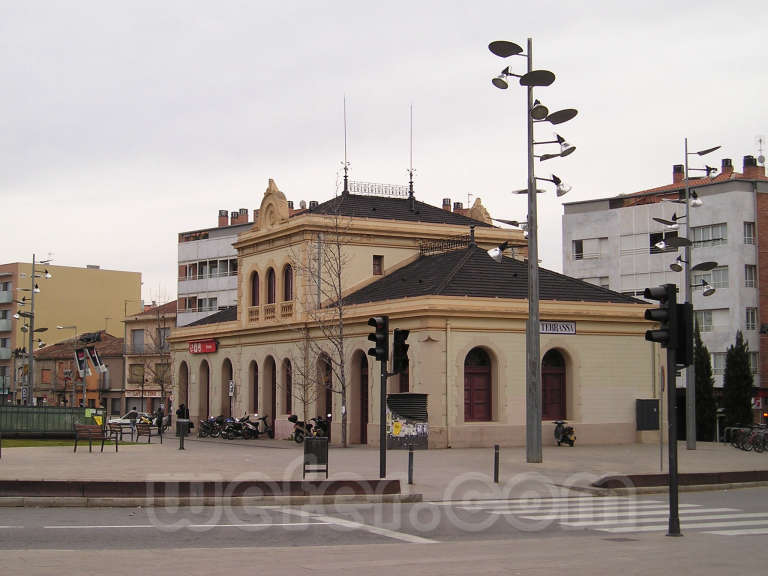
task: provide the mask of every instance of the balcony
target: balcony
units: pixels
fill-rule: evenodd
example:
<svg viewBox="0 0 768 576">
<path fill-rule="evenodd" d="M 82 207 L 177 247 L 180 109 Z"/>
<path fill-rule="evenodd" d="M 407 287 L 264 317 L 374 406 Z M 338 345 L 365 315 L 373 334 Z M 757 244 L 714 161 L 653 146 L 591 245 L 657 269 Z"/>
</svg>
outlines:
<svg viewBox="0 0 768 576">
<path fill-rule="evenodd" d="M 263 307 L 264 309 L 264 321 L 274 321 L 276 317 L 275 315 L 276 311 L 276 304 L 267 304 Z"/>
<path fill-rule="evenodd" d="M 12 302 L 14 300 L 12 291 L 4 290 L 0 292 L 0 304 L 4 304 Z"/>
<path fill-rule="evenodd" d="M 289 318 L 293 316 L 294 306 L 294 302 L 292 301 L 280 302 L 280 315 L 281 319 L 285 318 Z"/>
<path fill-rule="evenodd" d="M 0 360 L 9 360 L 11 357 L 11 349 L 9 348 L 0 348 Z"/>
<path fill-rule="evenodd" d="M 10 376 L 0 376 L 0 395 L 9 394 L 10 392 L 11 380 Z"/>
<path fill-rule="evenodd" d="M 248 308 L 248 323 L 255 323 L 259 322 L 260 318 L 260 306 L 252 306 Z"/>
<path fill-rule="evenodd" d="M 0 319 L 0 332 L 6 332 L 11 331 L 12 327 L 10 319 Z"/>
</svg>

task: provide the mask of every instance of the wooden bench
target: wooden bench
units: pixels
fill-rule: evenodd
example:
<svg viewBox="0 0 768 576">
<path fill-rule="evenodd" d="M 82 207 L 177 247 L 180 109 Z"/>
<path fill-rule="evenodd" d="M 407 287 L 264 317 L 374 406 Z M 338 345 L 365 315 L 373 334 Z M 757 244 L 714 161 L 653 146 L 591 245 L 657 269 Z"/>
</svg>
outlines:
<svg viewBox="0 0 768 576">
<path fill-rule="evenodd" d="M 94 424 L 75 424 L 75 437 L 74 452 L 76 452 L 79 439 L 88 439 L 89 445 L 89 452 L 92 452 L 92 440 L 101 440 L 101 450 L 103 453 L 104 441 L 110 437 L 101 426 Z M 117 441 L 116 443 L 116 452 L 117 450 Z"/>
<path fill-rule="evenodd" d="M 109 439 L 114 438 L 116 447 L 116 451 L 118 451 L 118 442 L 123 440 L 123 426 L 118 423 L 107 423 L 107 427 L 106 434 Z"/>
<path fill-rule="evenodd" d="M 147 423 L 137 422 L 136 427 L 136 441 L 138 442 L 139 437 L 143 435 L 147 437 L 147 443 L 150 443 L 152 434 L 152 425 Z"/>
</svg>

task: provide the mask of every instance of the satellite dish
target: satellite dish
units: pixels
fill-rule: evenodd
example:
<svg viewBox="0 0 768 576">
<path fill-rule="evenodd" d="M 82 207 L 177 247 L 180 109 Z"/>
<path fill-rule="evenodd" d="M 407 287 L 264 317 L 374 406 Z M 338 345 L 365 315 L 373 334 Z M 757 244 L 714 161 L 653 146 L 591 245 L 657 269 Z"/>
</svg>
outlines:
<svg viewBox="0 0 768 576">
<path fill-rule="evenodd" d="M 759 164 L 761 164 L 761 165 L 765 163 L 765 156 L 761 154 L 762 155 L 759 155 L 757 159 Z"/>
</svg>

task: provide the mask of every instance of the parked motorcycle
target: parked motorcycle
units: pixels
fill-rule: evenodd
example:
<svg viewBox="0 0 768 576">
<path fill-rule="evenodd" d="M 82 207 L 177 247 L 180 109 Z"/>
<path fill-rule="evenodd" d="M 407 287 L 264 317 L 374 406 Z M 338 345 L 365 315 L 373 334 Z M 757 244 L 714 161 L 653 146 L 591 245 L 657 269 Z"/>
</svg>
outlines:
<svg viewBox="0 0 768 576">
<path fill-rule="evenodd" d="M 298 420 L 298 416 L 294 414 L 289 416 L 288 420 L 294 424 L 293 439 L 298 443 L 303 443 L 305 437 L 328 437 L 329 420 L 321 417 L 313 418 L 308 422 Z"/>
<path fill-rule="evenodd" d="M 558 420 L 553 422 L 556 426 L 554 432 L 554 437 L 559 447 L 562 443 L 566 443 L 573 447 L 576 439 L 573 426 L 568 425 L 566 421 Z"/>
<path fill-rule="evenodd" d="M 214 430 L 217 429 L 216 421 L 215 417 L 211 417 L 200 421 L 198 429 L 198 437 L 203 438 L 213 435 Z M 218 431 L 216 435 L 218 437 Z"/>
</svg>

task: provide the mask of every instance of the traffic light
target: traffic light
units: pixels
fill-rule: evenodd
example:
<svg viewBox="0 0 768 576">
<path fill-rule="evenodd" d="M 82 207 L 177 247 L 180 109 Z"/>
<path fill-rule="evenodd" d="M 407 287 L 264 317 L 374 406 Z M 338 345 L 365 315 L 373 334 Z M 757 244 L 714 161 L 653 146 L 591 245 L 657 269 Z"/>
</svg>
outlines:
<svg viewBox="0 0 768 576">
<path fill-rule="evenodd" d="M 387 362 L 389 354 L 388 337 L 388 316 L 378 316 L 369 318 L 368 325 L 375 327 L 375 331 L 369 334 L 368 339 L 374 342 L 376 345 L 368 350 L 368 355 L 373 356 L 378 360 L 383 362 Z"/>
<path fill-rule="evenodd" d="M 88 363 L 85 350 L 84 348 L 78 348 L 75 353 L 76 367 L 79 374 L 81 378 L 85 376 L 90 375 L 90 370 L 88 366 Z"/>
<path fill-rule="evenodd" d="M 409 335 L 409 330 L 399 329 L 395 328 L 393 334 L 393 373 L 401 373 L 407 371 L 409 361 L 408 354 L 409 345 L 405 343 Z"/>
<path fill-rule="evenodd" d="M 672 284 L 666 284 L 645 289 L 644 296 L 647 300 L 659 300 L 659 307 L 645 310 L 645 319 L 661 323 L 660 329 L 646 331 L 645 340 L 659 343 L 665 348 L 678 349 L 678 331 L 676 297 L 676 286 Z"/>
<path fill-rule="evenodd" d="M 679 367 L 686 367 L 693 364 L 694 347 L 693 340 L 693 308 L 691 303 L 682 303 L 676 305 L 677 319 L 677 333 L 678 339 L 677 344 L 676 365 Z"/>
</svg>

